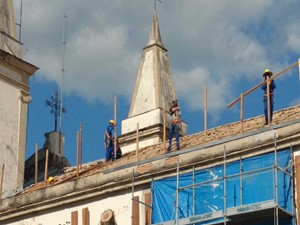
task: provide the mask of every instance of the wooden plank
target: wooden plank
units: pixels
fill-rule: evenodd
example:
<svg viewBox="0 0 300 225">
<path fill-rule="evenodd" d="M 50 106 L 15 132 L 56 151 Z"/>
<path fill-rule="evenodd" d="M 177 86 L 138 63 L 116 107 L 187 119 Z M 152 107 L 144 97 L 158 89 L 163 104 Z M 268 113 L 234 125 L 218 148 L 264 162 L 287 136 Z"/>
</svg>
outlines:
<svg viewBox="0 0 300 225">
<path fill-rule="evenodd" d="M 151 223 L 151 208 L 146 206 L 145 207 L 145 225 L 150 225 Z M 151 205 L 151 194 L 149 193 L 145 193 L 145 204 L 150 205 Z"/>
<path fill-rule="evenodd" d="M 74 211 L 72 212 L 71 213 L 71 225 L 78 225 L 78 211 Z"/>
<path fill-rule="evenodd" d="M 139 225 L 139 196 L 135 196 L 134 198 L 133 205 L 133 225 Z"/>
</svg>

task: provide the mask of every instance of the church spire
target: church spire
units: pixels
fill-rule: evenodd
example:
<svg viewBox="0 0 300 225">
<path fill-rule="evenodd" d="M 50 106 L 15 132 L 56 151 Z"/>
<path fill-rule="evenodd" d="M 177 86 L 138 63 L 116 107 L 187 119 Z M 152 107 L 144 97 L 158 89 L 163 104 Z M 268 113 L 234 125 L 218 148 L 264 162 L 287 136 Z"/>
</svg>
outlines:
<svg viewBox="0 0 300 225">
<path fill-rule="evenodd" d="M 143 48 L 143 52 L 141 62 L 138 71 L 134 92 L 132 98 L 130 109 L 128 114 L 128 118 L 122 121 L 122 134 L 119 138 L 123 153 L 126 153 L 135 150 L 136 146 L 136 135 L 137 125 L 142 132 L 139 137 L 139 146 L 140 148 L 151 145 L 161 143 L 163 139 L 164 130 L 163 129 L 165 111 L 163 110 L 169 108 L 171 103 L 176 97 L 175 87 L 172 73 L 168 57 L 167 50 L 163 45 L 159 29 L 156 9 L 154 9 L 152 24 L 152 26 L 147 46 Z M 185 135 L 187 132 L 187 124 L 182 121 L 182 126 L 181 135 Z M 166 126 L 170 128 L 170 117 L 169 113 L 166 113 Z"/>
<path fill-rule="evenodd" d="M 148 46 L 155 44 L 159 45 L 163 47 L 164 47 L 162 42 L 160 33 L 158 21 L 156 9 L 155 9 L 153 13 L 152 27 L 151 32 L 149 37 Z"/>
</svg>

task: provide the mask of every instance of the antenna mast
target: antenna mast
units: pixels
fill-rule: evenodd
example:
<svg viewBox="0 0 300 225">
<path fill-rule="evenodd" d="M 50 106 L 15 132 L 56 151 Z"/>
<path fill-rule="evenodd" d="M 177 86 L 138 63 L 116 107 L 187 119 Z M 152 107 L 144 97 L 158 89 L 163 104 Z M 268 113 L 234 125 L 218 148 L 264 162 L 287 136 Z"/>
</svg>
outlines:
<svg viewBox="0 0 300 225">
<path fill-rule="evenodd" d="M 63 45 L 62 62 L 62 68 L 61 73 L 62 71 L 61 78 L 61 89 L 60 98 L 61 96 L 60 103 L 60 131 L 61 133 L 62 126 L 62 122 L 63 104 L 63 89 L 64 85 L 63 82 L 65 77 L 66 71 L 66 52 L 66 47 L 67 41 L 66 43 L 65 37 L 66 25 L 67 15 L 64 15 L 63 32 Z"/>
</svg>

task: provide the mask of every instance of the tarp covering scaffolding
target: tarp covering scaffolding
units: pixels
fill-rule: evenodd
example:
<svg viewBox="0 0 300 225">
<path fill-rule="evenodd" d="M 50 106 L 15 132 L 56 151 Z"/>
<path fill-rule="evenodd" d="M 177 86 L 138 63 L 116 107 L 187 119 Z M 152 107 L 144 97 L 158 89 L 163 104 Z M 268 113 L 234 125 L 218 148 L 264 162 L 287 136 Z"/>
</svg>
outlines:
<svg viewBox="0 0 300 225">
<path fill-rule="evenodd" d="M 269 208 L 276 208 L 277 206 L 289 215 L 287 220 L 284 218 L 286 222 L 279 224 L 290 224 L 293 213 L 293 198 L 292 159 L 290 150 L 282 150 L 284 151 L 275 152 L 244 159 L 228 163 L 224 159 L 224 164 L 184 174 L 178 172 L 177 176 L 153 181 L 152 224 L 168 224 L 167 221 L 182 221 L 174 224 L 193 224 L 204 221 L 217 223 L 226 220 L 230 221 L 235 219 L 234 216 L 240 214 L 263 210 Z M 277 216 L 277 221 L 284 219 Z M 254 224 L 258 224 L 257 220 Z"/>
</svg>

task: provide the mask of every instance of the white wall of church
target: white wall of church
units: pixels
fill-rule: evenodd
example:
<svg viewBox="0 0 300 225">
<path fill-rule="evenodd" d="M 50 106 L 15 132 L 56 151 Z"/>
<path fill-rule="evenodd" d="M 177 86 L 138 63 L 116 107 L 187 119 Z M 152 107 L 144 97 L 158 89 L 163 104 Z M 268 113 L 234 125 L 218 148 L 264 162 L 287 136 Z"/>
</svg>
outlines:
<svg viewBox="0 0 300 225">
<path fill-rule="evenodd" d="M 78 225 L 82 225 L 82 211 L 84 208 L 88 208 L 89 214 L 90 219 L 89 220 L 91 225 L 100 225 L 101 216 L 104 211 L 109 209 L 113 210 L 115 216 L 115 220 L 118 225 L 131 225 L 132 223 L 131 216 L 132 218 L 132 193 L 128 191 L 128 193 L 120 195 L 99 200 L 96 199 L 84 204 L 78 205 L 73 204 L 72 203 L 73 207 L 68 206 L 62 207 L 58 207 L 51 211 L 35 215 L 34 213 L 30 214 L 30 218 L 22 219 L 15 222 L 5 223 L 2 225 L 60 225 L 64 225 L 71 224 L 71 213 L 74 211 L 78 211 Z M 140 224 L 145 224 L 144 206 L 140 203 Z M 138 191 L 140 192 L 135 192 L 134 196 L 139 196 L 140 199 L 143 199 L 143 191 Z"/>
<path fill-rule="evenodd" d="M 1 174 L 3 164 L 4 164 L 3 191 L 3 196 L 6 196 L 8 190 L 15 189 L 23 185 L 18 180 L 20 176 L 19 172 L 23 174 L 24 166 L 24 161 L 19 162 L 19 150 L 25 152 L 25 149 L 19 149 L 20 136 L 19 132 L 20 126 L 20 118 L 21 102 L 19 98 L 19 94 L 20 92 L 18 88 L 9 84 L 5 81 L 0 79 L 0 140 L 0 160 Z"/>
</svg>

